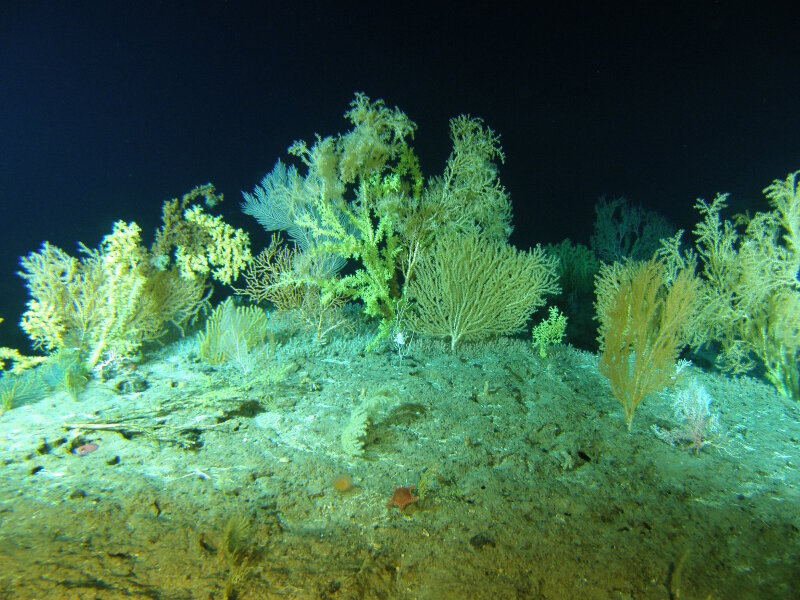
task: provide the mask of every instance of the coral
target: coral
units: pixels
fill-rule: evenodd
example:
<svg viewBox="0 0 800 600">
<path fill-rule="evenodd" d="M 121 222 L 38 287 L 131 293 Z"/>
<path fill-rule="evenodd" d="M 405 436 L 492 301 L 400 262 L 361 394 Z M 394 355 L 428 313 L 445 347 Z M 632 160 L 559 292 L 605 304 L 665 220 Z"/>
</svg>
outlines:
<svg viewBox="0 0 800 600">
<path fill-rule="evenodd" d="M 198 334 L 198 346 L 200 358 L 213 365 L 217 365 L 227 361 L 233 362 L 243 374 L 248 374 L 253 363 L 252 351 L 263 343 L 267 336 L 268 320 L 266 313 L 260 308 L 253 306 L 235 306 L 230 296 L 215 308 L 207 319 L 204 331 Z"/>
<path fill-rule="evenodd" d="M 191 245 L 178 245 L 175 254 L 175 259 L 182 276 L 188 278 L 209 274 L 218 281 L 225 284 L 231 284 L 246 267 L 251 259 L 248 235 L 241 230 L 224 223 L 221 216 L 212 216 L 204 212 L 201 206 L 194 205 L 183 214 L 187 223 L 194 226 L 196 233 L 192 238 Z"/>
<path fill-rule="evenodd" d="M 688 387 L 677 392 L 673 403 L 674 417 L 678 425 L 669 431 L 652 424 L 651 429 L 659 439 L 673 446 L 679 446 L 687 450 L 694 450 L 697 455 L 702 448 L 711 443 L 710 438 L 719 432 L 719 415 L 711 413 L 710 406 L 712 399 L 703 386 L 699 384 L 696 380 L 692 380 Z"/>
<path fill-rule="evenodd" d="M 347 455 L 355 457 L 363 455 L 365 448 L 367 431 L 371 423 L 371 407 L 367 406 L 366 402 L 363 402 L 355 408 L 351 414 L 346 427 L 342 432 L 340 437 L 342 448 Z"/>
<path fill-rule="evenodd" d="M 160 323 L 151 312 L 141 311 L 142 292 L 146 279 L 144 270 L 147 266 L 146 253 L 139 245 L 139 229 L 136 223 L 115 222 L 112 233 L 106 236 L 98 249 L 92 250 L 82 246 L 84 257 L 78 260 L 46 242 L 39 253 L 32 253 L 21 259 L 22 273 L 32 298 L 22 319 L 21 326 L 37 346 L 49 351 L 67 347 L 76 347 L 88 352 L 87 365 L 94 366 L 103 352 L 112 350 L 128 355 L 136 351 L 143 340 L 156 338 Z"/>
<path fill-rule="evenodd" d="M 726 207 L 727 194 L 720 194 L 710 203 L 700 200 L 695 204 L 703 219 L 695 228 L 696 253 L 690 252 L 684 257 L 678 255 L 676 237 L 668 254 L 674 262 L 684 261 L 693 264 L 699 258 L 703 281 L 702 308 L 693 330 L 693 346 L 700 346 L 711 341 L 718 342 L 723 350 L 717 360 L 720 367 L 736 374 L 751 370 L 758 360 L 763 366 L 766 378 L 786 397 L 800 400 L 800 186 L 797 172 L 775 181 L 764 190 L 772 210 L 768 212 L 758 212 L 752 218 L 739 216 L 735 221 L 721 220 L 720 213 Z"/>
<path fill-rule="evenodd" d="M 587 246 L 579 243 L 573 244 L 568 238 L 557 244 L 549 244 L 544 247 L 547 253 L 558 258 L 558 274 L 562 292 L 551 301 L 564 312 L 568 321 L 565 333 L 568 343 L 587 349 L 595 347 L 595 332 L 596 326 L 593 320 L 593 312 L 586 307 L 591 307 L 594 297 L 594 278 L 600 267 L 600 262 Z"/>
<path fill-rule="evenodd" d="M 450 131 L 453 148 L 442 175 L 431 179 L 418 201 L 412 203 L 404 216 L 400 227 L 409 230 L 417 228 L 415 235 L 431 235 L 444 229 L 452 230 L 462 234 L 477 233 L 489 239 L 501 241 L 507 240 L 512 231 L 511 220 L 511 205 L 508 194 L 499 180 L 496 161 L 503 162 L 505 158 L 500 143 L 499 136 L 480 119 L 461 115 L 450 120 Z M 416 223 L 423 215 L 427 217 L 427 223 L 411 226 L 405 222 Z"/>
<path fill-rule="evenodd" d="M 162 210 L 162 226 L 156 233 L 153 245 L 150 250 L 151 262 L 162 271 L 175 263 L 184 279 L 203 278 L 210 274 L 217 281 L 230 285 L 246 267 L 251 259 L 248 235 L 240 229 L 235 229 L 223 221 L 221 217 L 208 215 L 197 201 L 202 198 L 206 207 L 211 208 L 223 201 L 223 195 L 217 194 L 214 185 L 209 183 L 194 188 L 179 199 L 175 198 L 164 203 Z"/>
<path fill-rule="evenodd" d="M 645 396 L 663 389 L 670 381 L 679 352 L 689 341 L 689 327 L 696 312 L 700 284 L 690 269 L 683 269 L 673 281 L 668 281 L 667 269 L 663 261 L 654 258 L 646 262 L 628 262 L 602 266 L 596 281 L 596 312 L 599 323 L 598 335 L 601 351 L 599 366 L 601 372 L 609 381 L 614 396 L 623 407 L 627 426 L 630 432 L 634 411 Z"/>
<path fill-rule="evenodd" d="M 616 198 L 608 201 L 602 196 L 595 205 L 596 218 L 590 241 L 591 248 L 600 260 L 609 263 L 627 258 L 638 260 L 646 260 L 658 249 L 660 239 L 672 235 L 675 229 L 664 217 L 657 213 L 632 204 L 625 198 Z"/>
<path fill-rule="evenodd" d="M 268 230 L 284 229 L 302 251 L 294 255 L 295 263 L 303 267 L 292 269 L 295 280 L 300 283 L 312 283 L 322 290 L 321 302 L 326 303 L 335 297 L 355 298 L 363 301 L 365 314 L 382 320 L 382 338 L 393 320 L 400 291 L 397 283 L 400 255 L 404 249 L 393 225 L 397 208 L 406 192 L 420 186 L 404 180 L 403 175 L 416 172 L 416 161 L 406 141 L 417 128 L 400 109 L 388 109 L 381 100 L 373 101 L 363 94 L 357 94 L 345 115 L 354 127 L 342 136 L 318 138 L 310 148 L 305 142 L 297 141 L 288 150 L 306 166 L 306 174 L 302 177 L 295 167 L 286 168 L 279 162 L 252 194 L 245 194 L 244 211 L 253 216 Z M 340 279 L 336 275 L 349 258 L 359 262 L 359 269 Z M 346 199 L 351 192 L 355 199 Z"/>
<path fill-rule="evenodd" d="M 340 239 L 340 233 L 330 237 L 321 224 L 326 221 L 325 228 L 349 230 L 350 225 L 346 209 L 352 214 L 359 212 L 355 203 L 344 200 L 349 187 L 360 192 L 362 184 L 381 177 L 387 172 L 405 173 L 416 160 L 409 157 L 410 150 L 405 139 L 412 137 L 417 126 L 399 109 L 387 109 L 382 100 L 372 101 L 363 93 L 357 93 L 345 115 L 353 127 L 349 132 L 335 137 L 318 137 L 311 147 L 304 141 L 295 141 L 288 151 L 305 165 L 307 173 L 302 177 L 295 166 L 287 167 L 279 160 L 253 192 L 244 194 L 243 211 L 255 217 L 267 231 L 285 230 L 305 253 L 327 254 L 316 248 L 322 243 Z M 345 263 L 340 260 L 329 273 L 336 273 Z"/>
<path fill-rule="evenodd" d="M 321 207 L 322 218 L 319 225 L 308 222 L 314 228 L 315 234 L 324 236 L 331 240 L 321 245 L 324 251 L 329 251 L 343 257 L 358 259 L 362 265 L 356 271 L 341 278 L 321 281 L 320 285 L 328 297 L 339 295 L 356 298 L 363 302 L 365 315 L 380 318 L 384 324 L 394 319 L 396 301 L 398 294 L 396 287 L 396 274 L 398 267 L 398 255 L 401 251 L 399 238 L 395 234 L 391 217 L 376 215 L 371 208 L 364 208 L 354 211 L 350 207 L 342 209 L 353 227 L 348 229 L 337 227 L 338 218 L 335 213 Z M 363 188 L 359 206 L 369 206 L 369 192 Z"/>
<path fill-rule="evenodd" d="M 303 328 L 311 333 L 317 342 L 325 342 L 330 334 L 337 330 L 348 330 L 352 329 L 350 321 L 343 310 L 347 302 L 346 298 L 340 295 L 334 295 L 323 298 L 322 291 L 317 285 L 309 284 L 304 287 L 302 302 L 299 308 L 299 314 Z"/>
<path fill-rule="evenodd" d="M 31 356 L 27 356 L 23 355 L 16 349 L 5 347 L 0 347 L 0 372 L 6 371 L 6 361 L 11 361 L 12 367 L 8 372 L 14 375 L 18 375 L 44 362 L 47 357 Z M 4 320 L 0 318 L 0 324 Z"/>
<path fill-rule="evenodd" d="M 458 235 L 452 232 L 440 237 L 431 249 L 419 259 L 413 279 L 407 289 L 412 308 L 409 315 L 409 324 L 412 330 L 424 335 L 449 339 L 453 351 L 461 341 L 482 339 L 495 335 L 506 335 L 523 329 L 533 310 L 544 303 L 544 295 L 558 293 L 555 258 L 547 256 L 539 246 L 528 252 L 521 252 L 504 243 L 490 241 L 475 235 Z"/>
<path fill-rule="evenodd" d="M 212 206 L 221 200 L 210 183 L 164 204 L 161 229 L 157 233 L 150 252 L 141 245 L 139 225 L 118 221 L 96 250 L 80 245 L 81 257 L 77 258 L 46 242 L 39 251 L 22 258 L 20 275 L 25 281 L 31 297 L 20 324 L 37 347 L 51 352 L 60 349 L 77 349 L 89 371 L 107 354 L 126 357 L 134 356 L 144 342 L 156 340 L 167 333 L 169 323 L 182 330 L 207 304 L 207 274 L 223 282 L 231 282 L 250 260 L 248 240 L 246 234 L 203 212 L 194 201 L 204 197 L 207 206 Z"/>
<path fill-rule="evenodd" d="M 223 195 L 217 193 L 213 184 L 209 183 L 197 186 L 179 198 L 175 198 L 165 201 L 162 206 L 162 225 L 156 232 L 150 252 L 154 260 L 164 268 L 170 265 L 171 255 L 175 247 L 189 243 L 195 233 L 194 229 L 184 218 L 185 211 L 202 199 L 206 207 L 211 208 L 223 201 Z"/>
<path fill-rule="evenodd" d="M 600 267 L 600 262 L 588 247 L 580 243 L 574 244 L 568 238 L 557 244 L 549 244 L 545 246 L 546 251 L 559 259 L 558 267 L 559 281 L 563 289 L 564 294 L 574 294 L 580 296 L 584 296 L 593 292 L 594 286 L 594 278 Z"/>
<path fill-rule="evenodd" d="M 567 319 L 565 315 L 559 313 L 559 310 L 555 307 L 550 307 L 548 318 L 542 321 L 532 329 L 532 345 L 534 349 L 538 349 L 539 358 L 545 358 L 547 355 L 546 350 L 548 346 L 561 343 L 566 329 Z"/>
<path fill-rule="evenodd" d="M 85 388 L 89 381 L 89 372 L 82 361 L 82 357 L 79 352 L 71 348 L 60 349 L 48 356 L 46 362 L 37 372 L 38 377 L 50 390 L 67 393 L 74 401 L 79 395 Z M 95 368 L 95 372 L 103 370 Z"/>
<path fill-rule="evenodd" d="M 303 302 L 305 285 L 293 277 L 296 251 L 284 244 L 280 236 L 273 234 L 267 247 L 254 258 L 247 267 L 244 273 L 245 288 L 234 288 L 237 294 L 245 295 L 253 302 L 257 303 L 267 301 L 273 303 L 278 310 L 287 310 L 301 306 Z"/>
<path fill-rule="evenodd" d="M 345 116 L 352 123 L 353 129 L 337 139 L 338 165 L 339 179 L 344 185 L 368 179 L 377 174 L 383 173 L 388 163 L 395 160 L 407 146 L 406 139 L 413 139 L 417 126 L 399 108 L 389 109 L 382 100 L 371 101 L 364 93 L 356 93 Z"/>
<path fill-rule="evenodd" d="M 374 395 L 367 397 L 366 389 L 363 389 L 360 396 L 360 402 L 353 410 L 347 424 L 340 437 L 343 450 L 347 454 L 354 457 L 362 456 L 365 450 L 367 433 L 379 409 L 391 403 L 396 403 L 400 400 L 395 393 L 384 390 L 377 391 Z"/>
<path fill-rule="evenodd" d="M 417 127 L 399 108 L 389 109 L 381 100 L 373 101 L 359 92 L 345 114 L 352 127 L 348 132 L 332 137 L 317 136 L 313 146 L 298 140 L 288 150 L 305 165 L 305 175 L 279 161 L 252 194 L 244 194 L 243 210 L 254 217 L 268 230 L 285 230 L 301 249 L 294 262 L 307 265 L 304 269 L 293 268 L 291 277 L 300 282 L 313 281 L 321 290 L 323 304 L 338 296 L 363 302 L 363 314 L 380 320 L 379 332 L 368 348 L 374 348 L 397 328 L 398 317 L 408 305 L 408 291 L 418 275 L 416 269 L 423 255 L 429 255 L 437 237 L 447 234 L 453 238 L 475 236 L 504 245 L 511 231 L 511 204 L 498 176 L 498 163 L 505 160 L 498 135 L 477 118 L 462 115 L 450 121 L 453 149 L 442 176 L 432 178 L 424 188 L 418 161 L 410 145 Z M 504 311 L 486 331 L 514 331 L 523 324 L 539 300 L 530 301 L 540 292 L 550 292 L 546 286 L 526 296 L 524 309 L 514 306 Z M 530 309 L 524 316 L 515 315 L 513 326 L 496 326 L 511 313 Z M 355 262 L 354 270 L 341 278 L 337 273 L 348 259 Z"/>
<path fill-rule="evenodd" d="M 313 259 L 315 264 L 310 271 L 321 277 L 332 276 L 344 267 L 347 259 L 333 255 L 324 255 L 317 250 L 318 243 L 326 240 L 315 238 L 311 230 L 301 225 L 300 221 L 310 215 L 313 220 L 317 220 L 315 204 L 317 197 L 322 193 L 318 183 L 320 178 L 310 175 L 304 179 L 293 165 L 287 168 L 279 159 L 271 172 L 266 175 L 252 193 L 243 193 L 245 201 L 241 205 L 243 212 L 254 217 L 266 231 L 285 231 L 304 255 Z M 341 198 L 338 190 L 334 198 Z"/>
<path fill-rule="evenodd" d="M 47 392 L 47 386 L 43 383 L 34 370 L 28 370 L 21 372 L 15 373 L 11 371 L 0 373 L 0 414 L 13 408 L 21 405 L 30 403 L 40 400 Z"/>
</svg>

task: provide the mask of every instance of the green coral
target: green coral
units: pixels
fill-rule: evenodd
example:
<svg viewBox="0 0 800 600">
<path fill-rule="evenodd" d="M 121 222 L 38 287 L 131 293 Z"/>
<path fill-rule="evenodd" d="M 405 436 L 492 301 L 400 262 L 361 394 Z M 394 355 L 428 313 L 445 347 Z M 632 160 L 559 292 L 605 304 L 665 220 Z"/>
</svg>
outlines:
<svg viewBox="0 0 800 600">
<path fill-rule="evenodd" d="M 323 290 L 323 300 L 342 296 L 362 301 L 365 315 L 380 319 L 380 333 L 371 346 L 390 334 L 407 302 L 406 289 L 414 279 L 417 262 L 437 236 L 447 231 L 457 235 L 479 235 L 489 240 L 505 242 L 511 231 L 511 207 L 507 193 L 499 181 L 497 163 L 505 160 L 498 137 L 482 120 L 462 115 L 450 123 L 453 149 L 442 177 L 432 178 L 425 187 L 418 160 L 410 145 L 417 127 L 399 108 L 389 109 L 382 100 L 373 101 L 359 92 L 344 115 L 353 126 L 349 132 L 333 137 L 317 137 L 313 146 L 298 140 L 288 150 L 307 167 L 302 177 L 294 167 L 286 168 L 279 162 L 252 194 L 245 194 L 244 212 L 253 215 L 267 230 L 284 229 L 310 259 L 296 261 L 296 265 L 307 265 L 306 269 L 297 268 L 292 276 L 300 282 L 310 279 Z M 357 262 L 354 272 L 343 277 L 335 275 L 347 259 Z M 315 259 L 331 268 L 312 268 Z"/>
<path fill-rule="evenodd" d="M 279 162 L 254 193 L 245 195 L 244 211 L 255 217 L 267 230 L 284 229 L 298 243 L 304 255 L 295 261 L 297 267 L 292 275 L 299 284 L 312 284 L 321 287 L 323 303 L 337 297 L 353 298 L 363 302 L 365 315 L 381 319 L 382 339 L 395 317 L 396 305 L 401 296 L 400 266 L 407 249 L 397 230 L 400 207 L 409 196 L 419 193 L 422 183 L 418 162 L 408 143 L 417 127 L 399 108 L 389 109 L 381 100 L 371 101 L 365 94 L 357 94 L 345 115 L 354 127 L 346 133 L 335 137 L 318 137 L 311 147 L 304 141 L 295 141 L 288 151 L 305 165 L 307 172 L 302 178 L 294 167 L 286 169 Z M 342 277 L 335 276 L 346 260 L 355 260 L 358 266 L 352 274 Z"/>
<path fill-rule="evenodd" d="M 547 354 L 546 350 L 549 346 L 561 343 L 566 330 L 567 320 L 566 316 L 560 313 L 557 307 L 550 307 L 549 310 L 548 318 L 543 320 L 532 329 L 532 345 L 534 349 L 538 351 L 540 358 L 545 358 Z"/>
<path fill-rule="evenodd" d="M 401 251 L 399 238 L 395 233 L 391 215 L 379 213 L 375 199 L 385 193 L 388 184 L 373 177 L 371 181 L 361 183 L 359 202 L 356 206 L 345 205 L 336 207 L 328 203 L 320 203 L 317 207 L 317 221 L 307 217 L 298 221 L 317 237 L 326 240 L 318 245 L 318 251 L 356 260 L 362 265 L 352 275 L 320 281 L 323 292 L 329 298 L 338 295 L 357 298 L 363 302 L 365 315 L 392 322 L 395 312 L 394 304 L 398 295 L 396 280 L 398 265 L 398 256 Z"/>
</svg>

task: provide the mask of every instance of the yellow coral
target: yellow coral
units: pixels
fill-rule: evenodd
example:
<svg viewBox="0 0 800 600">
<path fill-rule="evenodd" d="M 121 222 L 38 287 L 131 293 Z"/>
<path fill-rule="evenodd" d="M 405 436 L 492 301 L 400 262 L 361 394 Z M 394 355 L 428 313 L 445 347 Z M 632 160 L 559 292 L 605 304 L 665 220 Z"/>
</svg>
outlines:
<svg viewBox="0 0 800 600">
<path fill-rule="evenodd" d="M 68 255 L 57 247 L 45 243 L 40 251 L 21 258 L 22 275 L 31 295 L 20 324 L 37 346 L 50 351 L 65 348 L 73 348 L 79 351 L 90 370 L 107 351 L 126 356 L 133 355 L 144 341 L 156 339 L 165 332 L 165 322 L 175 322 L 178 326 L 195 315 L 204 302 L 205 282 L 177 281 L 173 271 L 162 273 L 152 265 L 147 252 L 140 244 L 140 229 L 137 224 L 118 221 L 97 249 L 81 248 L 85 256 L 79 260 Z"/>
<path fill-rule="evenodd" d="M 176 260 L 183 276 L 191 278 L 199 274 L 210 274 L 221 283 L 231 284 L 247 266 L 252 258 L 249 246 L 249 237 L 240 229 L 233 228 L 222 220 L 222 216 L 211 216 L 204 212 L 201 206 L 195 205 L 185 210 L 184 217 L 186 222 L 195 225 L 201 234 L 200 238 L 206 243 L 189 245 L 179 245 L 176 251 Z"/>
<path fill-rule="evenodd" d="M 91 350 L 87 363 L 91 368 L 97 363 L 104 352 L 113 351 L 123 355 L 134 354 L 143 340 L 157 336 L 161 324 L 149 314 L 140 312 L 142 289 L 146 282 L 146 276 L 139 267 L 146 255 L 140 244 L 140 228 L 136 224 L 119 221 L 114 224 L 112 233 L 106 236 L 97 251 L 88 251 L 89 257 L 85 264 L 96 288 L 91 290 L 92 297 L 82 293 L 82 298 L 92 303 L 94 324 L 82 337 L 90 342 Z"/>
<path fill-rule="evenodd" d="M 408 321 L 411 329 L 426 336 L 449 338 L 452 350 L 463 340 L 480 340 L 496 335 L 508 335 L 521 330 L 534 310 L 544 303 L 544 295 L 559 293 L 555 259 L 546 255 L 539 246 L 528 252 L 521 252 L 507 244 L 484 239 L 476 235 L 459 235 L 451 231 L 440 237 L 433 246 L 420 257 L 414 279 L 407 287 L 411 308 Z"/>
<path fill-rule="evenodd" d="M 598 338 L 601 352 L 599 370 L 609 381 L 614 396 L 623 407 L 627 426 L 630 432 L 633 415 L 638 405 L 646 395 L 657 392 L 666 387 L 671 380 L 679 353 L 689 340 L 689 329 L 697 307 L 700 284 L 690 269 L 681 270 L 672 282 L 668 282 L 668 270 L 663 261 L 654 258 L 647 262 L 628 262 L 602 266 L 596 280 L 596 312 L 599 323 Z"/>
<path fill-rule="evenodd" d="M 727 194 L 719 194 L 710 204 L 699 199 L 696 205 L 703 219 L 695 228 L 697 258 L 701 261 L 704 284 L 702 308 L 695 325 L 693 345 L 698 346 L 709 341 L 719 342 L 723 350 L 717 358 L 719 366 L 736 374 L 748 371 L 759 361 L 763 364 L 766 378 L 785 396 L 800 401 L 800 280 L 797 273 L 800 268 L 800 185 L 797 172 L 790 174 L 783 180 L 775 180 L 764 192 L 773 210 L 737 219 L 737 223 L 721 219 L 721 212 L 726 206 Z M 746 225 L 743 231 L 736 224 Z"/>
<path fill-rule="evenodd" d="M 21 354 L 18 350 L 6 347 L 0 347 L 0 372 L 5 371 L 6 364 L 5 361 L 12 361 L 13 365 L 9 372 L 17 376 L 24 371 L 40 364 L 46 360 L 46 357 L 36 356 L 26 356 Z M 4 321 L 0 318 L 0 324 Z"/>
</svg>

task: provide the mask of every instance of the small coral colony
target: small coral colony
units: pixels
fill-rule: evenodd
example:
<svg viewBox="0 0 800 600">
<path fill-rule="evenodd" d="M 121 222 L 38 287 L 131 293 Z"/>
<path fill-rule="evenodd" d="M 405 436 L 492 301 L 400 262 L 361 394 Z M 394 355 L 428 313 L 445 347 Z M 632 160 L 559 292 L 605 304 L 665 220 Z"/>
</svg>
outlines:
<svg viewBox="0 0 800 600">
<path fill-rule="evenodd" d="M 162 205 L 162 222 L 148 247 L 137 223 L 118 221 L 95 249 L 80 244 L 75 256 L 47 242 L 21 259 L 20 273 L 30 295 L 20 325 L 44 356 L 30 357 L 9 348 L 0 348 L 0 398 L 5 411 L 24 401 L 26 394 L 51 373 L 73 394 L 115 360 L 139 361 L 156 342 L 187 335 L 189 328 L 206 319 L 196 337 L 199 357 L 213 365 L 235 360 L 248 377 L 247 356 L 266 343 L 270 313 L 291 313 L 319 340 L 346 332 L 345 305 L 375 326 L 366 352 L 388 348 L 403 356 L 413 338 L 440 338 L 453 353 L 463 344 L 521 332 L 535 311 L 551 299 L 548 316 L 532 328 L 531 355 L 544 360 L 551 345 L 561 343 L 569 320 L 587 323 L 599 346 L 599 371 L 606 377 L 630 427 L 635 409 L 644 397 L 677 384 L 682 352 L 704 346 L 716 348 L 718 368 L 739 374 L 757 368 L 784 396 L 799 400 L 798 351 L 800 344 L 800 193 L 795 172 L 765 188 L 766 211 L 723 220 L 726 196 L 696 203 L 700 218 L 689 243 L 677 231 L 648 229 L 642 211 L 619 200 L 599 205 L 591 247 L 566 242 L 522 251 L 509 244 L 513 208 L 497 168 L 505 159 L 498 135 L 480 119 L 461 115 L 449 121 L 452 150 L 442 173 L 424 179 L 412 145 L 416 124 L 404 113 L 358 92 L 344 115 L 350 126 L 347 133 L 292 143 L 287 163 L 279 160 L 252 192 L 244 194 L 242 209 L 273 235 L 268 246 L 253 256 L 248 235 L 212 213 L 223 197 L 208 183 Z M 229 286 L 237 299 L 211 304 L 212 285 Z"/>
</svg>

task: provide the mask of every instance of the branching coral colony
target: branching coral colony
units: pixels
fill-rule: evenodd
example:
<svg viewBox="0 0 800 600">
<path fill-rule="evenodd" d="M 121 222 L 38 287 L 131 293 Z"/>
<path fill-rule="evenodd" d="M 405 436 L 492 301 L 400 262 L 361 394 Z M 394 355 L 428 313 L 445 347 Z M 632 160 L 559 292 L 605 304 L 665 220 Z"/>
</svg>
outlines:
<svg viewBox="0 0 800 600">
<path fill-rule="evenodd" d="M 720 214 L 726 204 L 727 195 L 719 195 L 709 204 L 701 200 L 695 205 L 704 220 L 695 227 L 696 253 L 702 264 L 702 275 L 705 283 L 699 318 L 694 331 L 694 345 L 716 340 L 723 349 L 718 359 L 719 367 L 734 373 L 746 372 L 754 367 L 757 361 L 763 365 L 766 377 L 782 395 L 800 401 L 800 186 L 797 172 L 775 181 L 763 191 L 772 210 L 768 212 L 757 212 L 753 217 L 737 216 L 733 221 L 721 221 Z M 693 254 L 687 260 L 694 261 Z"/>
<path fill-rule="evenodd" d="M 136 224 L 118 221 L 96 250 L 80 245 L 81 258 L 77 258 L 46 242 L 39 251 L 22 258 L 20 275 L 25 281 L 31 297 L 20 324 L 37 347 L 50 352 L 64 350 L 77 353 L 87 370 L 91 370 L 106 354 L 129 357 L 137 353 L 142 344 L 163 337 L 171 323 L 180 329 L 193 320 L 207 303 L 210 278 L 229 284 L 250 261 L 249 240 L 246 234 L 205 213 L 198 200 L 202 199 L 207 207 L 214 207 L 222 198 L 210 183 L 196 188 L 181 198 L 165 202 L 163 210 L 163 222 L 149 251 L 141 245 L 140 229 Z"/>
<path fill-rule="evenodd" d="M 397 335 L 406 327 L 428 336 L 447 338 L 454 349 L 460 340 L 479 339 L 522 330 L 532 311 L 543 303 L 544 294 L 558 293 L 556 262 L 538 247 L 529 253 L 515 251 L 506 241 L 511 232 L 511 203 L 498 177 L 497 162 L 504 159 L 498 136 L 479 119 L 461 116 L 450 121 L 453 149 L 442 176 L 432 178 L 424 185 L 417 158 L 409 144 L 417 127 L 403 112 L 357 93 L 345 115 L 353 127 L 345 134 L 317 139 L 312 146 L 297 140 L 288 151 L 301 161 L 305 174 L 279 161 L 252 193 L 244 193 L 243 211 L 256 218 L 267 231 L 284 230 L 295 244 L 292 261 L 276 262 L 281 255 L 269 249 L 247 273 L 250 296 L 290 289 L 319 289 L 322 305 L 341 297 L 361 301 L 366 316 L 380 319 L 379 334 L 370 346 Z M 355 271 L 342 277 L 337 274 L 348 259 L 357 262 Z M 285 265 L 281 271 L 263 263 L 276 256 L 274 267 Z M 464 280 L 462 272 L 477 275 Z"/>
<path fill-rule="evenodd" d="M 723 348 L 717 360 L 721 368 L 740 374 L 754 367 L 756 359 L 763 365 L 767 379 L 786 397 L 800 400 L 800 187 L 797 182 L 798 172 L 773 182 L 764 192 L 773 210 L 739 218 L 736 223 L 719 218 L 727 197 L 719 194 L 710 204 L 700 200 L 695 204 L 704 220 L 695 227 L 696 250 L 680 251 L 681 232 L 667 239 L 651 261 L 617 263 L 601 267 L 596 286 L 601 353 L 600 370 L 609 380 L 615 397 L 623 405 L 629 430 L 634 411 L 643 397 L 667 387 L 679 352 L 688 344 L 696 348 L 713 341 Z M 699 276 L 694 274 L 700 262 Z"/>
<path fill-rule="evenodd" d="M 510 247 L 511 203 L 497 173 L 505 158 L 498 135 L 480 119 L 462 115 L 449 121 L 452 149 L 442 174 L 424 180 L 411 143 L 417 127 L 401 110 L 357 92 L 345 115 L 351 128 L 343 134 L 295 142 L 288 148 L 296 166 L 279 161 L 252 192 L 244 194 L 243 210 L 270 232 L 285 232 L 291 247 L 275 234 L 266 250 L 252 260 L 247 234 L 205 211 L 222 200 L 210 183 L 163 204 L 162 225 L 149 249 L 143 248 L 138 225 L 119 221 L 95 250 L 82 245 L 77 258 L 48 243 L 21 260 L 21 273 L 31 296 L 20 324 L 38 348 L 49 352 L 76 353 L 87 372 L 110 356 L 132 357 L 147 342 L 161 338 L 172 324 L 181 329 L 207 307 L 211 280 L 232 286 L 240 273 L 245 273 L 245 287 L 232 289 L 256 302 L 268 301 L 278 310 L 296 310 L 321 339 L 343 324 L 338 309 L 348 301 L 358 302 L 364 315 L 380 322 L 371 349 L 391 340 L 402 345 L 411 333 L 448 340 L 454 352 L 462 342 L 518 332 L 548 295 L 559 293 L 559 270 L 565 262 L 538 246 L 526 252 Z M 696 204 L 704 221 L 697 225 L 695 251 L 680 250 L 680 234 L 662 241 L 662 247 L 649 261 L 626 261 L 600 267 L 595 286 L 602 373 L 608 377 L 630 428 L 634 411 L 643 398 L 671 383 L 675 360 L 683 348 L 713 341 L 721 345 L 720 365 L 738 373 L 761 361 L 769 380 L 787 397 L 800 398 L 800 190 L 795 173 L 765 189 L 772 210 L 733 222 L 720 220 L 726 196 Z M 564 319 L 533 331 L 540 354 L 564 332 Z M 225 343 L 220 360 L 233 352 L 247 359 L 251 341 L 218 338 Z M 216 315 L 238 323 L 239 313 L 231 306 Z M 3 348 L 0 357 L 23 363 L 19 355 Z M 598 260 L 591 256 L 585 273 L 597 272 Z"/>
<path fill-rule="evenodd" d="M 279 309 L 299 307 L 321 337 L 339 325 L 335 310 L 348 300 L 360 301 L 364 315 L 378 319 L 381 327 L 371 347 L 412 327 L 424 335 L 449 338 L 453 349 L 459 341 L 519 331 L 546 294 L 558 292 L 555 261 L 539 248 L 525 254 L 508 246 L 512 208 L 505 190 L 499 181 L 497 163 L 504 160 L 498 136 L 479 119 L 461 116 L 450 121 L 453 149 L 443 174 L 425 183 L 410 143 L 417 127 L 402 111 L 358 93 L 345 114 L 352 127 L 347 133 L 317 139 L 312 145 L 296 140 L 289 149 L 304 172 L 279 162 L 252 194 L 246 194 L 243 208 L 269 230 L 285 230 L 296 246 L 282 249 L 278 238 L 254 261 L 250 255 L 248 235 L 206 212 L 222 199 L 210 183 L 163 204 L 162 223 L 149 250 L 143 246 L 139 225 L 119 220 L 96 249 L 81 244 L 76 257 L 49 243 L 21 259 L 20 273 L 31 295 L 20 324 L 39 350 L 72 354 L 88 373 L 108 356 L 133 358 L 145 343 L 160 339 L 172 325 L 182 331 L 207 306 L 211 279 L 230 286 L 243 271 L 247 287 L 234 290 L 256 301 L 269 300 Z M 436 265 L 446 264 L 447 246 L 433 239 L 445 239 L 463 251 L 454 256 L 459 263 L 438 274 Z M 468 261 L 481 276 L 462 283 L 457 280 Z M 349 260 L 356 267 L 343 277 L 338 273 Z M 493 286 L 500 271 L 503 285 Z M 465 317 L 454 320 L 454 310 Z"/>
</svg>

